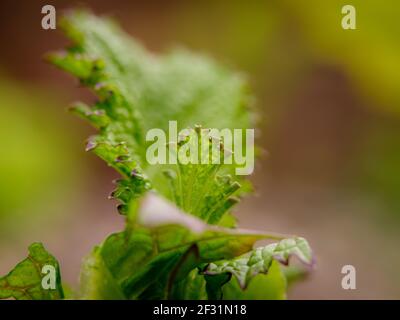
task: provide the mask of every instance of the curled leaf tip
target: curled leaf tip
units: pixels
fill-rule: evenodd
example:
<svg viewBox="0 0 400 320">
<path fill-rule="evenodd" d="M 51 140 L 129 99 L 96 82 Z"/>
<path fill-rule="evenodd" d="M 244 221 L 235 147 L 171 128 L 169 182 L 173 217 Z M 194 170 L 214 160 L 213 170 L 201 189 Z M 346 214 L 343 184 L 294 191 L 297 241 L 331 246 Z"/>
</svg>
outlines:
<svg viewBox="0 0 400 320">
<path fill-rule="evenodd" d="M 90 151 L 96 148 L 97 147 L 97 143 L 91 140 L 89 140 L 86 145 L 85 150 L 86 151 Z"/>
</svg>

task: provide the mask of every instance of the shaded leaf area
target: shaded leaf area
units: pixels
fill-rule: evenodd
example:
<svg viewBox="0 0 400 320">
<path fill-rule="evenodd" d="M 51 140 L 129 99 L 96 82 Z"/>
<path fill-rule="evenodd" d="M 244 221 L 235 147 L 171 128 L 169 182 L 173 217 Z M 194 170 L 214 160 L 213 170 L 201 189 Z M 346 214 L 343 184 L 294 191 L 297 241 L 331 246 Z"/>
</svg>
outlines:
<svg viewBox="0 0 400 320">
<path fill-rule="evenodd" d="M 207 283 L 203 275 L 199 271 L 198 269 L 193 269 L 185 278 L 181 280 L 176 282 L 173 287 L 171 294 L 171 298 L 177 300 L 204 300 L 211 299 L 210 295 L 207 292 L 206 287 Z"/>
<path fill-rule="evenodd" d="M 228 194 L 239 186 L 226 178 L 218 179 L 215 173 L 219 168 L 202 168 L 197 171 L 190 168 L 184 172 L 180 171 L 181 179 L 189 189 L 184 192 L 177 188 L 174 195 L 165 187 L 169 179 L 163 174 L 165 167 L 149 168 L 145 155 L 149 143 L 145 138 L 148 129 L 158 128 L 168 132 L 168 120 L 175 120 L 178 124 L 178 131 L 199 124 L 206 128 L 247 128 L 251 126 L 253 116 L 249 109 L 250 98 L 245 81 L 242 76 L 229 70 L 206 57 L 194 54 L 184 50 L 176 50 L 163 55 L 155 55 L 148 52 L 141 45 L 126 34 L 111 20 L 97 17 L 85 11 L 76 11 L 67 16 L 60 25 L 73 43 L 65 52 L 50 55 L 50 62 L 79 78 L 80 82 L 93 90 L 100 100 L 91 107 L 79 102 L 73 109 L 74 112 L 94 125 L 99 131 L 96 135 L 90 138 L 87 149 L 92 150 L 108 164 L 122 174 L 124 180 L 119 182 L 114 196 L 122 201 L 121 213 L 126 213 L 129 200 L 137 198 L 149 189 L 154 188 L 177 203 L 182 208 L 213 223 L 218 222 L 223 212 L 228 210 L 237 200 L 228 199 Z M 194 180 L 206 180 L 219 187 L 217 194 L 207 193 L 202 190 L 191 190 L 192 186 L 185 183 Z M 215 209 L 215 218 L 205 216 L 206 205 Z M 191 203 L 193 198 L 202 203 L 206 199 L 203 208 Z"/>
<path fill-rule="evenodd" d="M 41 243 L 33 243 L 29 248 L 29 253 L 28 257 L 16 265 L 12 271 L 5 276 L 0 278 L 0 299 L 5 299 L 12 298 L 20 300 L 46 300 L 63 299 L 64 295 L 61 280 L 59 265 L 56 259 L 50 254 L 46 250 Z M 42 285 L 42 281 L 46 273 L 42 273 L 42 268 L 45 266 L 51 266 L 55 268 L 56 274 L 56 287 L 54 290 L 50 289 L 44 289 Z"/>
</svg>

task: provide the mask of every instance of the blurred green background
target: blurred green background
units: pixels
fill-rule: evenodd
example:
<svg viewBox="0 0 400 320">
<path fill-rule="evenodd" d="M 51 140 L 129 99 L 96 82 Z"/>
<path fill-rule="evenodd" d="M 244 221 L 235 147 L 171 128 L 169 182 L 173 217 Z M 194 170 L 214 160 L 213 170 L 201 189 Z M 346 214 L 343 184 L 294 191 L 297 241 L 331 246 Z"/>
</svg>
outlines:
<svg viewBox="0 0 400 320">
<path fill-rule="evenodd" d="M 160 52 L 175 46 L 184 46 L 211 56 L 247 74 L 252 86 L 261 118 L 257 141 L 266 152 L 259 160 L 253 178 L 257 192 L 237 208 L 241 226 L 303 235 L 309 240 L 317 255 L 317 267 L 308 280 L 292 288 L 289 298 L 400 299 L 400 232 L 400 2 L 395 0 L 307 1 L 285 0 L 256 1 L 246 4 L 242 1 L 146 1 L 91 1 L 51 1 L 60 16 L 64 10 L 83 4 L 97 13 L 114 16 L 130 34 L 141 40 L 151 51 Z M 122 220 L 115 211 L 115 204 L 107 199 L 115 174 L 91 154 L 84 153 L 84 141 L 93 131 L 84 123 L 65 112 L 66 107 L 75 100 L 93 101 L 94 97 L 73 79 L 42 61 L 46 52 L 64 47 L 67 43 L 59 30 L 41 30 L 41 9 L 48 1 L 6 1 L 1 2 L 0 21 L 0 132 L 2 139 L 0 163 L 0 275 L 6 272 L 24 255 L 29 242 L 41 241 L 60 259 L 64 280 L 76 287 L 81 258 L 108 234 L 122 226 Z M 341 267 L 347 264 L 355 265 L 357 272 L 357 289 L 348 291 L 341 289 Z M 343 30 L 341 9 L 344 4 L 353 4 L 357 11 L 357 30 Z"/>
</svg>

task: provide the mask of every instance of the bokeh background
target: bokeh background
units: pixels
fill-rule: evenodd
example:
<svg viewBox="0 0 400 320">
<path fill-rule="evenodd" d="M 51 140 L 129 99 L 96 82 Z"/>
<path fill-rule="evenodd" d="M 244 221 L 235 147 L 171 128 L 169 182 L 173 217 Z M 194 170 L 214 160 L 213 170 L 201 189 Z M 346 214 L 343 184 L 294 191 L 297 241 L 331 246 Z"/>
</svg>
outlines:
<svg viewBox="0 0 400 320">
<path fill-rule="evenodd" d="M 156 53 L 177 46 L 184 46 L 211 56 L 248 74 L 261 117 L 258 142 L 265 151 L 258 162 L 252 180 L 256 187 L 256 194 L 243 201 L 236 210 L 241 226 L 306 236 L 317 256 L 317 267 L 307 280 L 291 288 L 289 297 L 295 299 L 400 299 L 400 2 L 396 0 L 301 1 L 291 0 L 254 1 L 246 4 L 242 1 L 103 1 L 5 1 L 0 3 L 0 137 L 0 275 L 8 272 L 15 263 L 25 257 L 28 244 L 41 240 L 61 262 L 63 279 L 73 287 L 77 285 L 81 259 L 108 234 L 122 228 L 123 221 L 116 211 L 114 202 L 107 199 L 117 175 L 92 154 L 84 153 L 84 141 L 93 131 L 83 122 L 64 111 L 75 100 L 93 101 L 93 97 L 73 79 L 44 62 L 42 58 L 46 52 L 64 47 L 68 43 L 59 30 L 41 30 L 41 6 L 53 3 L 59 17 L 64 9 L 84 5 L 97 13 L 115 16 L 127 31 Z M 357 12 L 357 30 L 342 30 L 341 25 L 341 7 L 346 4 L 355 5 Z M 355 265 L 357 272 L 357 290 L 341 289 L 341 267 L 347 264 Z"/>
</svg>

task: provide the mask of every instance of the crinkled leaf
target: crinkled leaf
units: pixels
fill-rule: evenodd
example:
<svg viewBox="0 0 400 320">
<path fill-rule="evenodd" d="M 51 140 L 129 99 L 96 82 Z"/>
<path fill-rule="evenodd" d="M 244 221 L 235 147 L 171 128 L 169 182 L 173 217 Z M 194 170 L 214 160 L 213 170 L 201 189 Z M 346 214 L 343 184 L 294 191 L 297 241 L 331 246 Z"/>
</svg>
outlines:
<svg viewBox="0 0 400 320">
<path fill-rule="evenodd" d="M 274 234 L 259 233 L 237 229 L 229 229 L 208 225 L 196 217 L 183 213 L 171 204 L 150 193 L 142 200 L 142 204 L 135 219 L 130 221 L 125 231 L 111 235 L 95 252 L 97 258 L 102 260 L 100 265 L 106 267 L 106 274 L 111 274 L 116 286 L 120 287 L 125 297 L 131 299 L 137 299 L 152 294 L 153 298 L 163 299 L 173 295 L 173 285 L 183 280 L 195 268 L 205 263 L 221 259 L 229 259 L 248 251 L 252 248 L 255 241 L 265 238 L 280 238 Z M 159 295 L 154 294 L 154 286 L 158 286 Z M 95 283 L 91 279 L 88 283 Z M 95 277 L 99 276 L 94 272 Z"/>
<path fill-rule="evenodd" d="M 157 55 L 150 53 L 109 19 L 100 18 L 83 11 L 75 11 L 67 16 L 60 25 L 74 44 L 64 53 L 51 56 L 51 60 L 58 66 L 77 77 L 85 84 L 94 89 L 98 95 L 104 98 L 98 107 L 104 109 L 109 117 L 116 122 L 110 130 L 117 137 L 128 133 L 123 131 L 129 128 L 135 132 L 142 129 L 146 131 L 152 128 L 168 129 L 168 120 L 177 120 L 180 129 L 191 127 L 198 123 L 211 128 L 249 128 L 252 116 L 248 111 L 249 99 L 246 83 L 241 75 L 233 72 L 204 56 L 194 54 L 185 50 L 175 50 L 163 55 Z M 134 135 L 129 138 L 128 145 L 139 137 Z M 117 93 L 116 100 L 110 100 L 109 95 Z M 132 122 L 132 118 L 137 118 L 141 122 Z M 141 146 L 144 141 L 137 141 Z M 122 129 L 119 133 L 117 128 Z"/>
<path fill-rule="evenodd" d="M 220 138 L 213 137 L 208 130 L 198 126 L 194 129 L 188 129 L 186 133 L 179 138 L 177 145 L 169 145 L 169 152 L 177 157 L 177 165 L 169 165 L 167 170 L 160 168 L 163 175 L 155 184 L 160 186 L 159 191 L 164 187 L 163 194 L 164 194 L 186 212 L 194 215 L 211 224 L 216 224 L 220 222 L 226 212 L 234 205 L 238 202 L 238 197 L 241 191 L 241 185 L 236 181 L 232 177 L 229 173 L 229 168 L 223 165 L 224 159 L 232 159 L 232 154 L 229 150 L 225 149 L 223 143 Z M 185 153 L 190 149 L 190 154 Z M 224 223 L 229 223 L 226 219 Z"/>
<path fill-rule="evenodd" d="M 229 175 L 237 165 L 234 160 L 231 166 L 214 163 L 195 164 L 186 162 L 179 156 L 177 164 L 161 165 L 150 165 L 146 153 L 151 145 L 146 139 L 147 130 L 155 128 L 168 132 L 170 119 L 178 122 L 177 133 L 183 128 L 195 128 L 176 139 L 169 137 L 164 143 L 173 151 L 185 158 L 186 150 L 208 150 L 205 154 L 213 159 L 224 158 L 230 146 L 229 139 L 209 138 L 217 144 L 216 152 L 204 143 L 196 144 L 192 138 L 198 135 L 201 128 L 234 129 L 251 127 L 252 114 L 248 110 L 249 99 L 242 77 L 215 63 L 210 59 L 181 50 L 162 55 L 151 54 L 123 32 L 112 22 L 83 11 L 70 14 L 61 24 L 73 44 L 65 53 L 51 55 L 51 62 L 79 78 L 80 82 L 93 90 L 99 99 L 92 107 L 79 102 L 73 108 L 73 112 L 90 122 L 99 132 L 88 140 L 87 150 L 91 150 L 122 175 L 112 196 L 120 200 L 119 211 L 127 216 L 127 226 L 124 231 L 110 236 L 100 246 L 96 248 L 85 262 L 82 273 L 82 293 L 84 298 L 126 299 L 153 299 L 199 297 L 217 298 L 224 288 L 231 286 L 231 273 L 218 264 L 233 258 L 251 250 L 255 241 L 265 238 L 283 239 L 279 236 L 231 229 L 236 224 L 229 211 L 246 188 L 242 186 Z M 172 201 L 184 212 L 150 194 L 141 202 L 135 200 L 141 198 L 151 188 Z M 213 274 L 199 274 L 197 268 L 203 270 L 205 265 L 214 261 L 216 268 Z M 248 267 L 265 273 L 270 266 L 264 260 L 265 268 L 259 270 L 250 263 Z M 286 253 L 282 250 L 280 260 L 286 259 Z M 229 228 L 216 227 L 211 224 L 218 224 Z M 278 258 L 276 253 L 269 263 Z M 215 286 L 215 293 L 209 290 Z"/>
<path fill-rule="evenodd" d="M 303 262 L 307 264 L 312 264 L 313 258 L 308 242 L 303 238 L 298 237 L 296 238 L 292 238 L 284 239 L 277 243 L 270 244 L 266 246 L 257 248 L 252 251 L 231 260 L 223 260 L 210 263 L 207 267 L 204 272 L 209 275 L 214 275 L 224 273 L 229 273 L 236 277 L 240 286 L 245 289 L 252 278 L 261 273 L 268 273 L 269 270 L 274 260 L 276 260 L 284 264 L 288 264 L 290 256 L 295 255 Z"/>
<path fill-rule="evenodd" d="M 220 290 L 223 299 L 228 300 L 281 300 L 286 299 L 287 281 L 284 274 L 281 269 L 281 266 L 275 261 L 273 261 L 269 269 L 267 274 L 259 273 L 253 279 L 245 289 L 241 287 L 236 277 L 232 277 L 229 282 L 224 285 Z"/>
<path fill-rule="evenodd" d="M 0 299 L 14 298 L 20 300 L 46 300 L 63 299 L 64 295 L 61 280 L 59 265 L 56 259 L 50 254 L 46 250 L 41 243 L 33 243 L 29 248 L 29 253 L 28 257 L 16 265 L 14 269 L 5 276 L 0 278 Z M 42 285 L 42 280 L 48 271 L 42 273 L 42 268 L 48 265 L 54 267 L 56 274 L 56 289 L 44 289 Z"/>
<path fill-rule="evenodd" d="M 217 64 L 210 59 L 181 50 L 176 50 L 164 55 L 155 55 L 148 52 L 138 43 L 122 31 L 110 19 L 99 18 L 87 12 L 79 11 L 68 15 L 61 24 L 67 36 L 73 41 L 73 45 L 65 52 L 51 55 L 50 60 L 56 65 L 80 79 L 81 83 L 93 89 L 100 100 L 90 107 L 80 103 L 73 108 L 74 112 L 91 123 L 99 130 L 98 134 L 90 138 L 87 149 L 92 150 L 108 164 L 122 174 L 124 181 L 119 184 L 114 196 L 122 201 L 121 213 L 127 213 L 129 200 L 137 198 L 152 187 L 169 198 L 186 211 L 213 223 L 219 222 L 225 212 L 237 202 L 237 198 L 231 197 L 240 186 L 231 179 L 217 173 L 219 166 L 200 166 L 196 169 L 189 165 L 180 168 L 180 174 L 163 174 L 166 168 L 162 166 L 150 167 L 146 161 L 145 154 L 149 143 L 145 141 L 146 132 L 153 128 L 159 128 L 167 132 L 169 119 L 177 121 L 179 130 L 199 124 L 206 128 L 249 128 L 253 119 L 248 107 L 250 100 L 243 77 Z M 169 180 L 172 186 L 173 194 L 166 186 Z M 189 185 L 190 181 L 198 181 Z"/>
<path fill-rule="evenodd" d="M 106 266 L 100 252 L 100 248 L 96 247 L 89 256 L 85 258 L 82 267 L 80 277 L 80 297 L 89 300 L 97 300 L 101 299 L 108 300 L 121 300 L 125 299 L 120 287 L 115 280 L 109 269 Z"/>
</svg>

